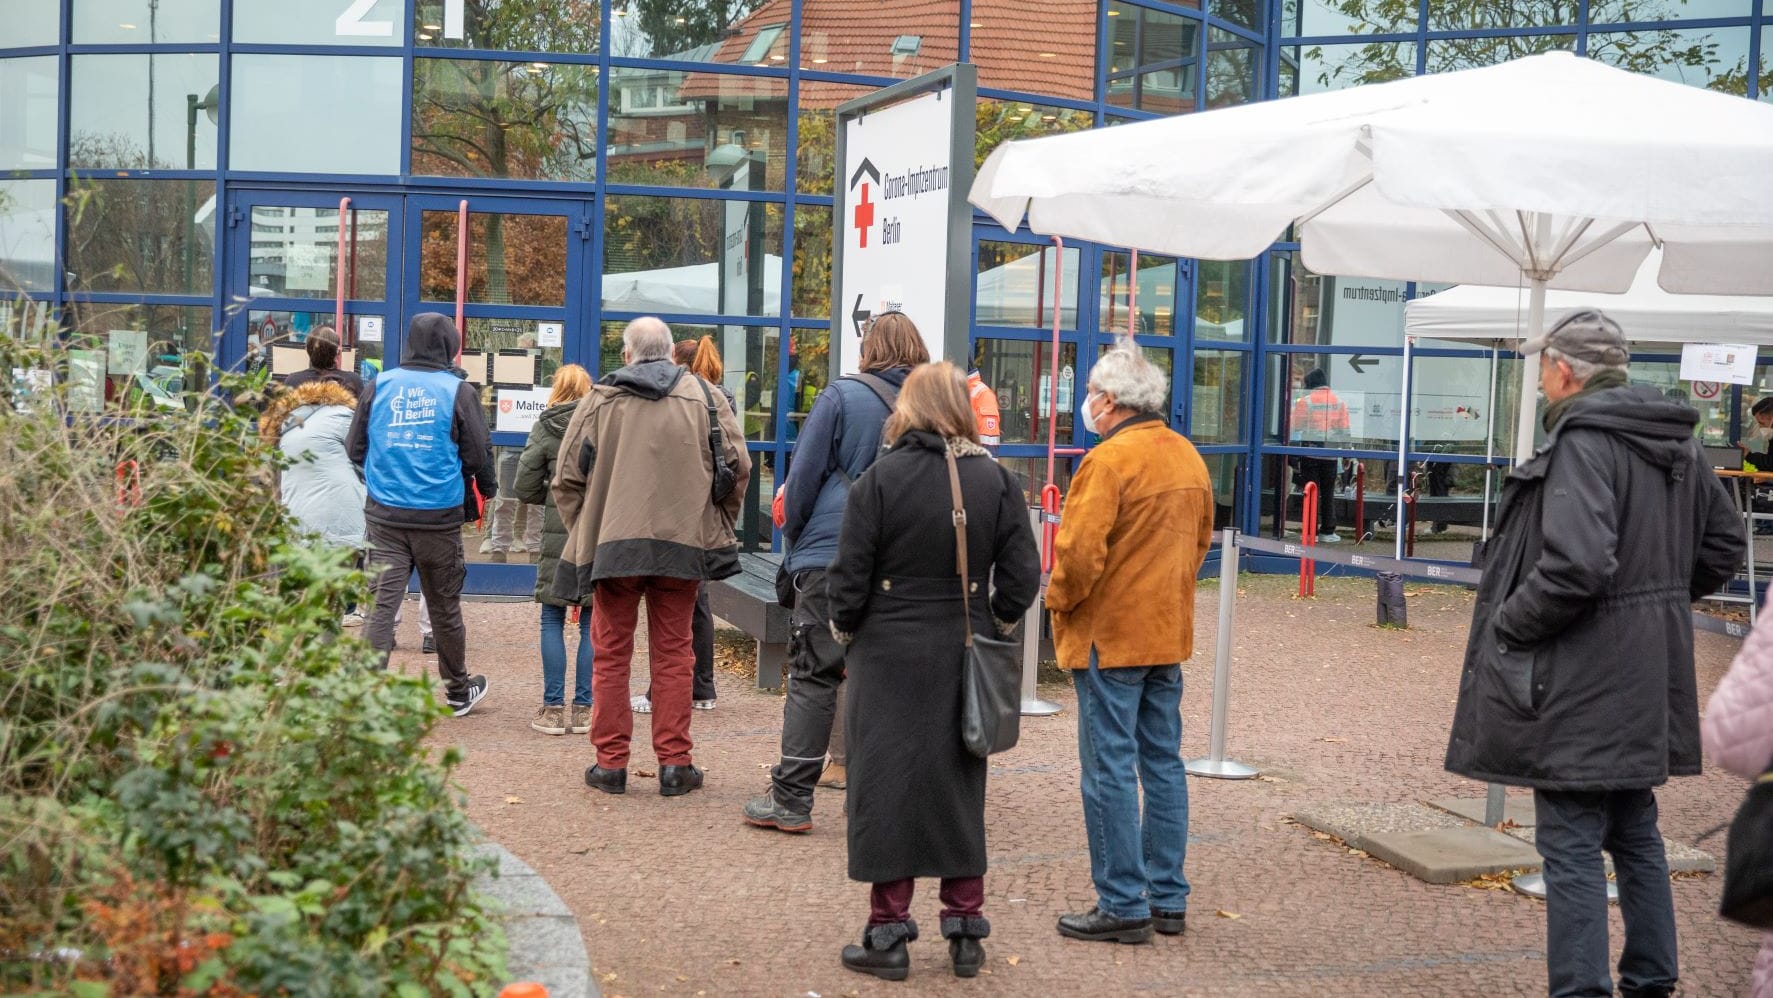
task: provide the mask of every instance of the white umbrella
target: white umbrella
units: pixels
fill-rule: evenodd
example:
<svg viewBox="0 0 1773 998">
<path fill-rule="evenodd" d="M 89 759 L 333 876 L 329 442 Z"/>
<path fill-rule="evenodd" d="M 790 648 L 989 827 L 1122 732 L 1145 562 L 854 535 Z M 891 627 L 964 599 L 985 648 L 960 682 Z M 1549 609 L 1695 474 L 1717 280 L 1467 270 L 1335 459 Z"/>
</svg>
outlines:
<svg viewBox="0 0 1773 998">
<path fill-rule="evenodd" d="M 1623 292 L 1654 243 L 1665 249 L 1658 283 L 1676 293 L 1773 294 L 1773 201 L 1764 188 L 1773 171 L 1773 106 L 1631 73 L 1559 51 L 1497 65 L 1062 136 L 1009 143 L 992 152 L 974 182 L 970 199 L 1013 232 L 1026 216 L 1033 231 L 1184 256 L 1240 260 L 1258 255 L 1294 225 L 1305 266 L 1320 273 L 1511 286 L 1531 282 L 1529 331 L 1541 330 L 1546 288 Z M 1522 405 L 1516 459 L 1531 456 L 1534 407 Z M 1523 364 L 1522 400 L 1536 397 L 1537 364 Z"/>
</svg>

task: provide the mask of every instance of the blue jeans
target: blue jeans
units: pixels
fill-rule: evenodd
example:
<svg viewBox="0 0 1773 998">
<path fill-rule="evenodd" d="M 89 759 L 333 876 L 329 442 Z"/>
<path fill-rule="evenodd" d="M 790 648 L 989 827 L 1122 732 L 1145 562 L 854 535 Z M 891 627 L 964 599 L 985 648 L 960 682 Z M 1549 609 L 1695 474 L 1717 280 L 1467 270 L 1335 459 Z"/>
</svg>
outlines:
<svg viewBox="0 0 1773 998">
<path fill-rule="evenodd" d="M 541 608 L 540 641 L 542 654 L 544 687 L 544 706 L 563 706 L 566 656 L 564 633 L 566 608 L 543 604 Z M 575 662 L 574 705 L 587 707 L 593 703 L 591 682 L 594 654 L 590 633 L 592 613 L 588 607 L 582 609 L 579 624 L 580 638 Z"/>
<path fill-rule="evenodd" d="M 1615 992 L 1609 971 L 1608 907 L 1602 849 L 1613 858 L 1626 939 L 1619 964 L 1620 987 L 1627 992 L 1673 989 L 1678 979 L 1676 924 L 1664 843 L 1658 827 L 1658 807 L 1652 790 L 1642 789 L 1592 792 L 1535 791 L 1536 838 L 1547 894 L 1547 959 L 1550 996 L 1611 996 Z"/>
<path fill-rule="evenodd" d="M 1190 887 L 1183 873 L 1188 825 L 1188 798 L 1185 768 L 1180 756 L 1182 679 L 1179 665 L 1101 669 L 1093 648 L 1088 669 L 1072 673 L 1077 694 L 1082 794 L 1093 879 L 1102 911 L 1120 918 L 1146 918 L 1153 908 L 1168 912 L 1185 911 Z M 1139 784 L 1145 793 L 1141 819 Z"/>
</svg>

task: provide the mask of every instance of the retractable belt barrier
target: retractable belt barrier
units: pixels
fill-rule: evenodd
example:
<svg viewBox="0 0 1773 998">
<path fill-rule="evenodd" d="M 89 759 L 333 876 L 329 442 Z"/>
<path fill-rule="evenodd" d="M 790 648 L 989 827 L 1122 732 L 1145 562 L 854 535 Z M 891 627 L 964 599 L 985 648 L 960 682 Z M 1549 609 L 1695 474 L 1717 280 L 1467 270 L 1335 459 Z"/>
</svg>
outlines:
<svg viewBox="0 0 1773 998">
<path fill-rule="evenodd" d="M 1236 539 L 1237 547 L 1249 551 L 1273 554 L 1310 561 L 1325 562 L 1379 572 L 1392 572 L 1404 576 L 1462 585 L 1477 585 L 1482 571 L 1473 568 L 1425 563 L 1420 561 L 1363 554 L 1288 541 L 1274 540 L 1239 534 Z"/>
</svg>

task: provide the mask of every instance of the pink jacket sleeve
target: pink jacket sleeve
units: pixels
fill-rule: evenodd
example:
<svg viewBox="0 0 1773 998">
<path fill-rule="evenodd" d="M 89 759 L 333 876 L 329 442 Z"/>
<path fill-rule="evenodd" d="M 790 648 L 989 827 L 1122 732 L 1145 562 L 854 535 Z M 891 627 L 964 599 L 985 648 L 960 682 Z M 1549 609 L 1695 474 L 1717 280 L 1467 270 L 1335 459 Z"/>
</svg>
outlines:
<svg viewBox="0 0 1773 998">
<path fill-rule="evenodd" d="M 1702 736 L 1705 750 L 1718 765 L 1742 777 L 1752 779 L 1766 770 L 1773 759 L 1773 615 L 1762 616 L 1752 631 L 1709 701 L 1702 722 Z"/>
</svg>

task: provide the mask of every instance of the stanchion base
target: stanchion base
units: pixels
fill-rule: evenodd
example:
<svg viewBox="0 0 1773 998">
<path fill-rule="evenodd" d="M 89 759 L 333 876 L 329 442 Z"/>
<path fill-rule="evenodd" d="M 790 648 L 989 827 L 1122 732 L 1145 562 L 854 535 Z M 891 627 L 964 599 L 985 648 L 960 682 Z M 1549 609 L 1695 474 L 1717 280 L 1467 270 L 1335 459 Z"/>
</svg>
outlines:
<svg viewBox="0 0 1773 998">
<path fill-rule="evenodd" d="M 1542 900 L 1546 899 L 1546 890 L 1543 875 L 1536 872 L 1519 875 L 1512 880 L 1511 885 L 1515 891 L 1527 896 Z M 1617 903 L 1619 899 L 1617 884 L 1609 879 L 1607 883 L 1607 899 L 1609 903 Z"/>
<path fill-rule="evenodd" d="M 1244 764 L 1229 760 L 1213 760 L 1208 757 L 1185 761 L 1187 775 L 1201 777 L 1231 780 L 1245 780 L 1254 778 L 1260 774 L 1258 770 Z"/>
<path fill-rule="evenodd" d="M 1058 704 L 1037 698 L 1023 699 L 1020 705 L 1020 716 L 1050 716 L 1061 712 L 1063 708 Z"/>
</svg>

